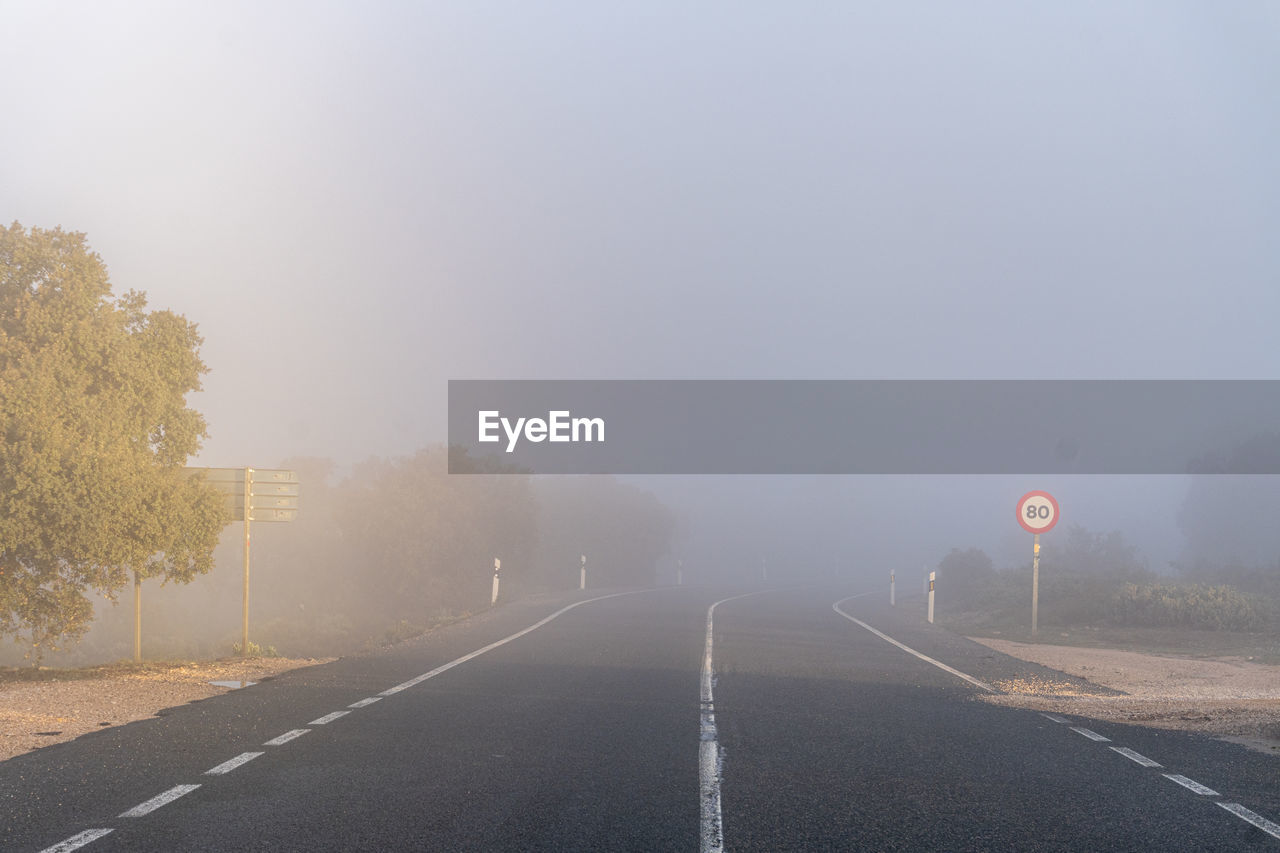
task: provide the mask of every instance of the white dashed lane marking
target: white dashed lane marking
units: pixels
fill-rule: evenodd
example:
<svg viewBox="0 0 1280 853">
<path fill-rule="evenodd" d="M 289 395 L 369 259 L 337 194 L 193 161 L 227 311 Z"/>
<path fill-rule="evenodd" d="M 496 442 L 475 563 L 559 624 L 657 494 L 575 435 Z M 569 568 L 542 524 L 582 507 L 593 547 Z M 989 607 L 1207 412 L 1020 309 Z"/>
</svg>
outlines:
<svg viewBox="0 0 1280 853">
<path fill-rule="evenodd" d="M 261 752 L 245 752 L 208 770 L 205 775 L 223 775 L 264 754 Z"/>
<path fill-rule="evenodd" d="M 1127 758 L 1145 767 L 1152 768 L 1159 768 L 1163 766 L 1155 761 L 1144 756 L 1129 748 L 1112 746 L 1110 749 Z"/>
<path fill-rule="evenodd" d="M 134 818 L 144 816 L 162 807 L 199 788 L 200 784 L 185 784 L 175 786 L 160 794 L 119 815 L 122 818 Z"/>
<path fill-rule="evenodd" d="M 278 746 L 289 742 L 309 732 L 311 729 L 295 729 L 284 733 L 264 743 L 263 746 Z"/>
<path fill-rule="evenodd" d="M 1071 727 L 1071 730 L 1080 734 L 1087 738 L 1096 742 L 1110 742 L 1110 739 L 1103 736 L 1089 729 L 1081 727 Z"/>
<path fill-rule="evenodd" d="M 39 853 L 70 853 L 112 832 L 112 828 L 96 828 L 86 830 L 59 843 L 44 849 Z"/>
<path fill-rule="evenodd" d="M 350 713 L 348 710 L 341 710 L 330 713 L 310 722 L 308 725 L 324 725 Z"/>
<path fill-rule="evenodd" d="M 1192 791 L 1197 794 L 1207 796 L 1221 796 L 1218 792 L 1187 777 L 1179 774 L 1162 774 L 1166 778 L 1185 788 Z"/>
<path fill-rule="evenodd" d="M 1058 715 L 1049 713 L 1041 713 L 1041 716 L 1053 722 L 1060 724 L 1066 724 L 1070 722 L 1067 719 Z"/>
<path fill-rule="evenodd" d="M 518 632 L 391 688 L 376 696 L 366 698 L 353 703 L 347 708 L 354 709 L 363 708 L 378 702 L 382 696 L 393 695 L 532 632 L 567 612 L 583 605 L 603 600 L 650 591 L 643 590 L 611 594 L 583 600 L 566 606 L 528 627 Z M 176 786 L 121 814 L 120 818 L 142 817 L 199 788 L 200 784 L 185 784 Z M 70 853 L 113 832 L 113 828 L 93 828 L 81 832 L 39 852 L 41 853 Z M 206 775 L 224 775 L 265 753 L 246 752 L 206 771 Z M 298 738 L 312 729 L 303 728 L 288 731 L 264 743 L 263 746 L 279 746 Z M 330 713 L 313 721 L 307 725 L 324 725 L 348 714 L 348 709 Z"/>
<path fill-rule="evenodd" d="M 1227 803 L 1219 802 L 1217 805 L 1274 837 L 1280 840 L 1280 826 L 1237 803 Z"/>
</svg>

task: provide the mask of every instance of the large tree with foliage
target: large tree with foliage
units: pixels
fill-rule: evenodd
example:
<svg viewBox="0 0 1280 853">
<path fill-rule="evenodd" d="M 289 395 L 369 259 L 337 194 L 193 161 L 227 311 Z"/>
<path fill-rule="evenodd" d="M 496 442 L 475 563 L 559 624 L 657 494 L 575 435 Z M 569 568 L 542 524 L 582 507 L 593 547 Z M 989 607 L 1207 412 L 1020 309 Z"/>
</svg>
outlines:
<svg viewBox="0 0 1280 853">
<path fill-rule="evenodd" d="M 225 519 L 219 495 L 205 484 L 184 475 L 183 465 L 205 435 L 204 418 L 186 405 L 186 393 L 198 389 L 205 367 L 198 355 L 200 339 L 193 324 L 169 311 L 147 311 L 144 295 L 133 291 L 114 297 L 103 260 L 87 246 L 84 235 L 60 230 L 25 229 L 17 224 L 0 229 L 0 549 L 0 632 L 29 639 L 37 653 L 60 637 L 81 635 L 93 614 L 87 592 L 112 595 L 136 574 L 184 581 L 212 568 L 212 552 Z"/>
</svg>

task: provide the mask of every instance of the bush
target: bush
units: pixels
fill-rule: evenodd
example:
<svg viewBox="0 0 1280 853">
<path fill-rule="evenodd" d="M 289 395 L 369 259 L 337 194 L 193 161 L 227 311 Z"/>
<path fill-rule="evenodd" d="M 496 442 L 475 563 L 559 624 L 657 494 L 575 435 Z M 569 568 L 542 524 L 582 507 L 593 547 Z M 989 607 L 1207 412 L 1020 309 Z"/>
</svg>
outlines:
<svg viewBox="0 0 1280 853">
<path fill-rule="evenodd" d="M 1110 617 L 1116 624 L 1145 626 L 1180 627 L 1214 630 L 1257 631 L 1267 628 L 1272 616 L 1270 601 L 1244 594 L 1229 586 L 1205 586 L 1197 584 L 1129 584 L 1118 590 L 1112 600 Z"/>
</svg>

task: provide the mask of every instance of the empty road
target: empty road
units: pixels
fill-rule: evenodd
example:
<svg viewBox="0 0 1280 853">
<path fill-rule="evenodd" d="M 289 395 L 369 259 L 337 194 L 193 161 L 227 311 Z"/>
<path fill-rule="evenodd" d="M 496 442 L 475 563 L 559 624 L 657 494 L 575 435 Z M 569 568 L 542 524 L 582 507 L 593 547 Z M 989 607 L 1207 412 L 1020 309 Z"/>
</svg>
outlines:
<svg viewBox="0 0 1280 853">
<path fill-rule="evenodd" d="M 995 707 L 976 699 L 997 681 L 1046 671 L 979 646 L 889 607 L 884 594 L 834 587 L 794 589 L 670 588 L 621 593 L 589 592 L 512 603 L 389 650 L 287 673 L 267 682 L 0 762 L 0 848 L 6 851 L 337 851 L 383 850 L 714 851 L 858 850 L 875 851 L 1280 851 L 1280 766 L 1274 758 L 1201 736 Z"/>
</svg>

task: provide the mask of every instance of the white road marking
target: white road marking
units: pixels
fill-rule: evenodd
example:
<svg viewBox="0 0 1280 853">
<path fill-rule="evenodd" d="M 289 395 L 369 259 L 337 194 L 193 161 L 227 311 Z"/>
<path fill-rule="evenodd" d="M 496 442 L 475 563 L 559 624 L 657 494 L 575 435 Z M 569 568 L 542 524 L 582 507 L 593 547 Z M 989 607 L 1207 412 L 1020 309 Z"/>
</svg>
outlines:
<svg viewBox="0 0 1280 853">
<path fill-rule="evenodd" d="M 350 710 L 342 710 L 338 711 L 335 711 L 314 720 L 307 725 L 324 725 L 350 713 Z"/>
<path fill-rule="evenodd" d="M 348 707 L 355 709 L 366 707 L 378 701 L 382 698 L 376 695 L 375 697 L 369 697 L 358 701 L 349 705 Z"/>
<path fill-rule="evenodd" d="M 1236 803 L 1230 803 L 1218 802 L 1217 805 L 1234 814 L 1242 819 L 1274 837 L 1280 840 L 1280 825 L 1275 823 Z"/>
<path fill-rule="evenodd" d="M 311 729 L 294 729 L 278 736 L 264 743 L 263 746 L 277 746 L 282 745 L 303 735 L 309 732 Z"/>
<path fill-rule="evenodd" d="M 1161 774 L 1166 778 L 1200 795 L 1211 796 L 1221 796 L 1218 792 L 1203 785 L 1185 776 L 1178 774 Z"/>
<path fill-rule="evenodd" d="M 199 788 L 200 784 L 185 784 L 176 786 L 120 814 L 120 818 L 131 818 L 144 816 L 173 801 Z"/>
<path fill-rule="evenodd" d="M 44 849 L 39 853 L 70 853 L 112 832 L 112 828 L 96 828 L 86 830 L 55 845 Z"/>
<path fill-rule="evenodd" d="M 1047 713 L 1041 713 L 1042 716 L 1053 722 L 1061 724 L 1066 724 L 1070 722 L 1069 720 L 1058 715 Z"/>
<path fill-rule="evenodd" d="M 864 593 L 857 596 L 852 596 L 835 603 L 831 606 L 838 614 L 862 627 L 884 640 L 913 655 L 920 659 L 964 680 L 977 687 L 991 693 L 1000 692 L 990 685 L 938 661 L 909 647 L 845 612 L 840 607 L 844 602 L 871 593 Z"/>
<path fill-rule="evenodd" d="M 263 752 L 245 752 L 206 771 L 205 775 L 224 775 L 254 759 L 264 754 Z"/>
<path fill-rule="evenodd" d="M 385 690 L 377 695 L 384 697 L 396 694 L 425 681 L 510 642 L 526 635 L 548 623 L 565 613 L 580 606 L 594 602 L 627 595 L 632 595 L 652 590 L 634 590 L 601 596 L 573 603 L 553 613 L 541 620 L 522 630 L 449 662 L 428 672 Z"/>
<path fill-rule="evenodd" d="M 1071 727 L 1071 730 L 1076 732 L 1096 742 L 1110 742 L 1110 739 L 1103 736 L 1089 729 L 1080 727 Z"/>
<path fill-rule="evenodd" d="M 700 792 L 700 853 L 721 853 L 724 849 L 720 785 L 721 781 L 723 755 L 718 743 L 718 734 L 714 716 L 713 615 L 717 606 L 730 601 L 776 591 L 767 589 L 725 598 L 712 604 L 707 613 L 703 666 L 701 672 L 701 702 L 699 758 Z"/>
<path fill-rule="evenodd" d="M 1130 748 L 1113 746 L 1109 749 L 1145 767 L 1152 768 L 1159 768 L 1163 766 L 1155 761 L 1140 754 Z"/>
</svg>

